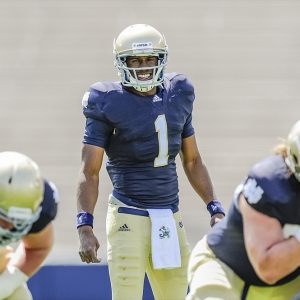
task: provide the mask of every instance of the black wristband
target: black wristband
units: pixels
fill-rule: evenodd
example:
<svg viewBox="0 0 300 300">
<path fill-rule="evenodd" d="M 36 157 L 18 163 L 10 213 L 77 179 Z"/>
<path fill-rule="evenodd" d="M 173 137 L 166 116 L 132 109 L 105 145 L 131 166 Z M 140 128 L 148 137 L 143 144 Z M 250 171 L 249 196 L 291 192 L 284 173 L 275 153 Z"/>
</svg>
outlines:
<svg viewBox="0 0 300 300">
<path fill-rule="evenodd" d="M 215 214 L 220 213 L 224 215 L 225 217 L 225 212 L 223 207 L 222 206 L 221 202 L 220 202 L 217 200 L 212 200 L 212 201 L 208 203 L 207 208 L 207 209 L 209 212 L 211 216 L 211 217 Z"/>
<path fill-rule="evenodd" d="M 93 229 L 93 219 L 94 219 L 93 215 L 87 212 L 81 212 L 77 214 L 77 229 L 82 226 L 87 225 L 92 227 Z"/>
</svg>

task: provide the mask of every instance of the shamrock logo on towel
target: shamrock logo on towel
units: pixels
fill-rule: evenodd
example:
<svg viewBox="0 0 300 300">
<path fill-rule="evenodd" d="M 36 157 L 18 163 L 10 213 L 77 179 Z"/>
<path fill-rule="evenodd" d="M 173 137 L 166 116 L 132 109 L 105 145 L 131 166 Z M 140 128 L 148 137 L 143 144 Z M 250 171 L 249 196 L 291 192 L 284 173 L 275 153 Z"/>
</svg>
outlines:
<svg viewBox="0 0 300 300">
<path fill-rule="evenodd" d="M 161 235 L 160 233 L 159 236 L 161 239 L 166 238 L 170 238 L 170 230 L 164 226 L 163 226 L 158 230 L 161 231 Z"/>
</svg>

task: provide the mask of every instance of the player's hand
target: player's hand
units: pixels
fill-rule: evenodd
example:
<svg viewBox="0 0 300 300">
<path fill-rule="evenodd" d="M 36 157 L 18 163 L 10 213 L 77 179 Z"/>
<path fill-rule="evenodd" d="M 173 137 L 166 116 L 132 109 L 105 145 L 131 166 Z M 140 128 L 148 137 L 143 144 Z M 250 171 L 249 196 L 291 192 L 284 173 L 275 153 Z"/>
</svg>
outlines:
<svg viewBox="0 0 300 300">
<path fill-rule="evenodd" d="M 221 221 L 225 216 L 223 214 L 219 213 L 215 214 L 211 217 L 210 223 L 211 228 L 212 227 L 217 223 Z"/>
<path fill-rule="evenodd" d="M 14 251 L 12 247 L 8 246 L 7 246 L 0 250 L 0 274 L 4 271 L 8 263 L 12 256 Z"/>
<path fill-rule="evenodd" d="M 82 262 L 91 263 L 99 263 L 101 262 L 101 258 L 97 258 L 97 250 L 99 249 L 100 245 L 98 241 L 93 232 L 93 230 L 91 226 L 82 226 L 78 228 L 79 238 L 79 254 L 82 261 Z"/>
</svg>

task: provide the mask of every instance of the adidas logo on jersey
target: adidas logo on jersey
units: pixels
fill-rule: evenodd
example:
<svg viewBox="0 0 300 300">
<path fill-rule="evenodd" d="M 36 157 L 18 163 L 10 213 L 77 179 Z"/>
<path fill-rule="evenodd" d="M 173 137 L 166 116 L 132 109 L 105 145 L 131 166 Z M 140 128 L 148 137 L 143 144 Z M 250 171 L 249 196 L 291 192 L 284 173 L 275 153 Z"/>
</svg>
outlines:
<svg viewBox="0 0 300 300">
<path fill-rule="evenodd" d="M 162 101 L 162 98 L 157 96 L 156 94 L 153 99 L 153 103 L 154 102 Z"/>
<path fill-rule="evenodd" d="M 119 228 L 118 231 L 130 231 L 130 230 L 126 224 L 125 224 Z"/>
</svg>

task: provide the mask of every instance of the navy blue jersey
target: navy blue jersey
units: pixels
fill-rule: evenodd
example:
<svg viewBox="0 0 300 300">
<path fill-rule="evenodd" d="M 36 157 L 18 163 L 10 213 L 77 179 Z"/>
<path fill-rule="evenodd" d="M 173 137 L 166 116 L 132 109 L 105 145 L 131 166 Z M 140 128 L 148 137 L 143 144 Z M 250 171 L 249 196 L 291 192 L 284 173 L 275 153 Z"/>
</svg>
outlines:
<svg viewBox="0 0 300 300">
<path fill-rule="evenodd" d="M 130 199 L 132 204 L 141 207 L 166 207 L 171 206 L 178 202 L 178 182 L 175 159 L 181 148 L 182 139 L 194 135 L 194 129 L 192 125 L 192 114 L 194 97 L 194 87 L 184 75 L 175 73 L 165 74 L 164 84 L 158 87 L 158 94 L 151 96 L 141 96 L 131 92 L 119 82 L 107 83 L 97 83 L 91 86 L 83 99 L 83 112 L 87 119 L 83 143 L 94 145 L 104 148 L 108 158 L 106 167 L 114 188 L 115 192 Z"/>
<path fill-rule="evenodd" d="M 282 155 L 274 155 L 263 160 L 254 166 L 249 173 L 247 179 L 237 188 L 233 202 L 225 219 L 221 222 L 215 225 L 208 234 L 208 244 L 219 259 L 229 266 L 239 277 L 251 285 L 262 286 L 268 286 L 256 274 L 248 258 L 244 244 L 243 229 L 243 220 L 238 208 L 237 198 L 242 192 L 249 205 L 258 211 L 271 217 L 278 219 L 283 229 L 291 225 L 300 225 L 300 184 L 290 172 L 286 164 Z M 279 285 L 290 281 L 300 275 L 300 268 L 274 284 Z"/>
<path fill-rule="evenodd" d="M 30 233 L 36 233 L 44 229 L 51 221 L 55 219 L 57 212 L 57 206 L 59 199 L 58 191 L 54 183 L 48 181 L 44 179 L 44 195 L 42 203 L 41 202 L 42 210 L 39 219 L 35 222 L 33 224 L 29 232 Z"/>
</svg>

